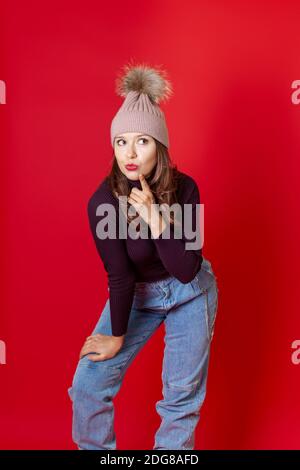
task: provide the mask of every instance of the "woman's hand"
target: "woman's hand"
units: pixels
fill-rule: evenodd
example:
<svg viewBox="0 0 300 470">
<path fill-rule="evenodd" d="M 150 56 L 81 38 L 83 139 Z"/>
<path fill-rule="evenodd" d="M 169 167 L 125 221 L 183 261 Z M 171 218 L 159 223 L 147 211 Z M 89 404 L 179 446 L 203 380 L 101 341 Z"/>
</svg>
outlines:
<svg viewBox="0 0 300 470">
<path fill-rule="evenodd" d="M 148 184 L 144 175 L 139 173 L 139 178 L 142 186 L 142 190 L 137 188 L 133 187 L 128 198 L 128 202 L 134 207 L 137 212 L 148 225 L 150 225 L 151 219 L 151 210 L 153 211 L 156 207 L 151 205 L 156 203 L 152 192 Z"/>
<path fill-rule="evenodd" d="M 132 205 L 147 224 L 149 225 L 153 238 L 158 238 L 160 234 L 164 231 L 167 225 L 165 221 L 159 212 L 158 208 L 155 204 L 155 200 L 151 190 L 143 174 L 139 174 L 139 178 L 142 186 L 142 191 L 137 188 L 132 188 L 131 192 L 128 198 L 128 202 Z"/>
<path fill-rule="evenodd" d="M 121 336 L 113 336 L 101 334 L 96 334 L 87 338 L 80 352 L 80 359 L 85 355 L 89 353 L 97 353 L 88 355 L 88 358 L 95 362 L 105 360 L 114 357 L 119 351 L 121 349 L 124 342 L 125 335 Z"/>
</svg>

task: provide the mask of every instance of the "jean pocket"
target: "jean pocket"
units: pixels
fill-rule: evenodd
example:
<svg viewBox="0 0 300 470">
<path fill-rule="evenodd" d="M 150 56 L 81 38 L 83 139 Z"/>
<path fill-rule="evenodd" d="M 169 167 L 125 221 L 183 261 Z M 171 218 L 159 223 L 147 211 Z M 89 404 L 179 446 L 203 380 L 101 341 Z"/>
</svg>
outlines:
<svg viewBox="0 0 300 470">
<path fill-rule="evenodd" d="M 200 271 L 196 274 L 195 279 L 200 292 L 200 293 L 204 293 L 216 282 L 216 278 L 212 270 L 201 267 Z"/>
</svg>

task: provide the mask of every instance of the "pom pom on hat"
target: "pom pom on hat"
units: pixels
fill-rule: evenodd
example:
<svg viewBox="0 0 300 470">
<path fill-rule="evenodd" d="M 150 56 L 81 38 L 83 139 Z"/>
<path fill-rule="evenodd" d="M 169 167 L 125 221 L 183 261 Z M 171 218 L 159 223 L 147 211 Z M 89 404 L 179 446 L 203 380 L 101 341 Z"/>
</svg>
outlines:
<svg viewBox="0 0 300 470">
<path fill-rule="evenodd" d="M 147 94 L 152 101 L 157 104 L 162 101 L 166 101 L 173 93 L 171 82 L 167 78 L 166 72 L 158 67 L 151 67 L 145 64 L 139 64 L 135 65 L 128 63 L 123 68 L 123 73 L 118 76 L 116 82 L 116 93 L 122 97 L 126 97 L 130 91 Z"/>
<path fill-rule="evenodd" d="M 119 134 L 129 132 L 139 132 L 147 134 L 151 136 L 169 148 L 169 140 L 167 127 L 164 114 L 159 105 L 160 102 L 168 99 L 173 92 L 171 83 L 168 79 L 164 70 L 159 67 L 151 67 L 143 63 L 139 64 L 128 63 L 123 67 L 123 71 L 117 76 L 116 83 L 116 94 L 125 98 L 123 103 L 112 120 L 111 127 L 111 143 L 114 148 L 114 139 Z"/>
</svg>

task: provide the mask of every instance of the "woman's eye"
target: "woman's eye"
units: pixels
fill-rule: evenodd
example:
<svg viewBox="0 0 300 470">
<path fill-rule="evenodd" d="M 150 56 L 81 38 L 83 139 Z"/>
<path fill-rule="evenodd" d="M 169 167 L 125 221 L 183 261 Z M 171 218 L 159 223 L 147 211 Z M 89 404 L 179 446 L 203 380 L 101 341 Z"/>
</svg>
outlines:
<svg viewBox="0 0 300 470">
<path fill-rule="evenodd" d="M 146 138 L 140 138 L 139 141 L 145 141 L 145 143 L 148 143 L 148 139 Z M 116 141 L 119 146 L 120 141 L 121 142 L 125 142 L 125 140 L 123 139 L 119 139 Z M 122 144 L 121 144 L 122 146 L 124 145 Z"/>
</svg>

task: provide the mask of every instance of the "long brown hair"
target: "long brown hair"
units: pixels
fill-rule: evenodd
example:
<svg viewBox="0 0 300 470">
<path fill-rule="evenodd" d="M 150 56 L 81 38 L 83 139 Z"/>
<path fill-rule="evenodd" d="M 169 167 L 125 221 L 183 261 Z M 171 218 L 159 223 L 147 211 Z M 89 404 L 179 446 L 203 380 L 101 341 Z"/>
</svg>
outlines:
<svg viewBox="0 0 300 470">
<path fill-rule="evenodd" d="M 157 154 L 157 162 L 151 173 L 145 178 L 153 194 L 156 204 L 166 204 L 170 206 L 174 203 L 178 202 L 176 192 L 178 188 L 178 184 L 180 173 L 175 163 L 171 159 L 167 147 L 155 139 Z M 111 170 L 109 174 L 106 178 L 108 182 L 109 186 L 115 197 L 122 196 L 129 196 L 131 190 L 126 177 L 119 168 L 115 155 L 113 150 L 112 165 Z M 174 224 L 174 217 L 173 212 L 170 212 L 169 222 Z M 130 222 L 136 218 L 136 216 L 127 215 L 127 222 Z"/>
</svg>

